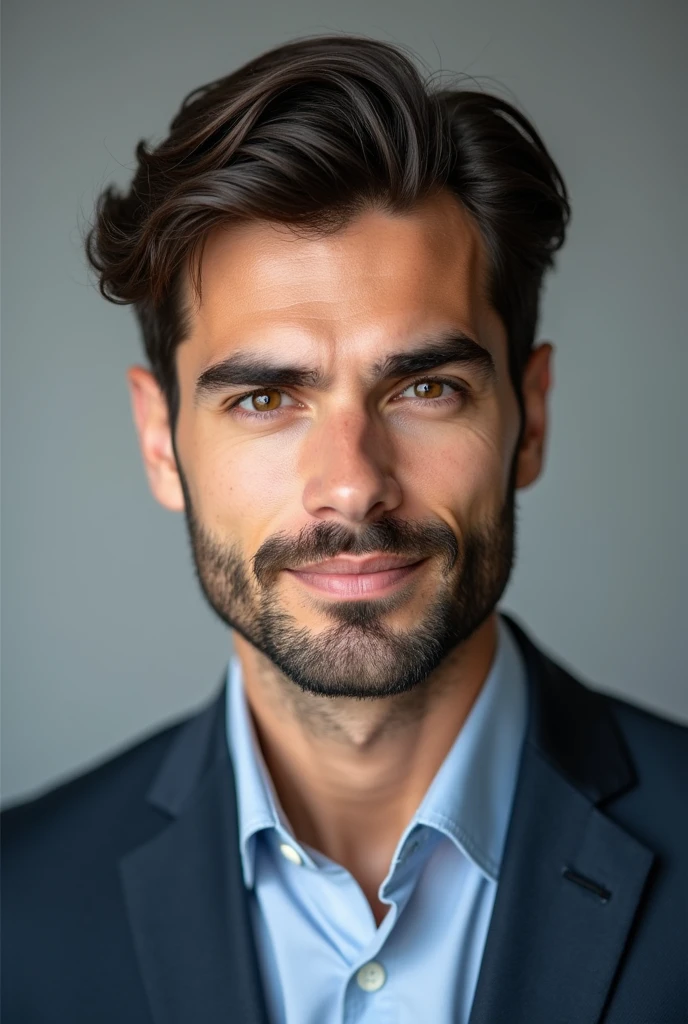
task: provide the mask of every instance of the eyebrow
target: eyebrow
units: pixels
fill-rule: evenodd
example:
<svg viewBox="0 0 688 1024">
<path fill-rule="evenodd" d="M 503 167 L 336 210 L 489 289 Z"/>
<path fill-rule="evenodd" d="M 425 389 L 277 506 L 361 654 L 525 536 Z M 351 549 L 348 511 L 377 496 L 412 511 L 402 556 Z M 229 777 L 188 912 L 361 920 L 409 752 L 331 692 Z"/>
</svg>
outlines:
<svg viewBox="0 0 688 1024">
<path fill-rule="evenodd" d="M 243 352 L 239 352 L 201 371 L 195 385 L 194 404 L 233 387 L 302 387 L 324 390 L 331 384 L 330 376 L 318 368 L 290 364 Z M 471 366 L 485 384 L 493 383 L 498 375 L 491 353 L 464 332 L 452 332 L 427 339 L 412 349 L 391 354 L 376 362 L 365 376 L 369 385 L 388 379 L 429 371 L 449 363 L 459 363 Z"/>
</svg>

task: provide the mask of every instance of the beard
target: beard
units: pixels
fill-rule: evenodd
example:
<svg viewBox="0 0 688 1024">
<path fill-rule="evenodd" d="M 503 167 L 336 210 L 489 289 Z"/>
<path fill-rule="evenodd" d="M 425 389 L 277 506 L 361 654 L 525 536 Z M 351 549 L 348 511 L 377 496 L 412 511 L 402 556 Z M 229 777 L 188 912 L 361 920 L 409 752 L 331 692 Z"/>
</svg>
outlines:
<svg viewBox="0 0 688 1024">
<path fill-rule="evenodd" d="M 515 549 L 515 457 L 505 500 L 499 512 L 459 538 L 444 522 L 433 520 L 410 521 L 388 516 L 353 531 L 340 523 L 320 521 L 293 536 L 281 533 L 267 539 L 249 560 L 238 545 L 221 542 L 206 529 L 196 516 L 184 476 L 179 472 L 185 499 L 185 516 L 197 578 L 207 601 L 223 622 L 243 636 L 285 676 L 305 692 L 321 696 L 363 699 L 388 697 L 408 693 L 421 686 L 448 655 L 468 639 L 491 614 L 504 591 L 511 572 Z M 280 602 L 277 585 L 281 571 L 343 554 L 362 555 L 377 553 L 439 559 L 440 577 L 436 595 L 411 628 L 395 631 L 384 618 L 409 599 L 404 587 L 396 594 L 382 599 L 321 602 L 318 607 L 331 624 L 319 632 L 299 625 L 296 619 Z"/>
</svg>

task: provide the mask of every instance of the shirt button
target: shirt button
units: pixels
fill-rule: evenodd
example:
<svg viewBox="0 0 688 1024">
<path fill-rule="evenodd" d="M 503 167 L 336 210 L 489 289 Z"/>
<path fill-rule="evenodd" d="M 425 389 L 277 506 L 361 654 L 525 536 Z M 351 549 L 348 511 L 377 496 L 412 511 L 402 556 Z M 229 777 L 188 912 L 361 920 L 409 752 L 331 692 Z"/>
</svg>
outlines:
<svg viewBox="0 0 688 1024">
<path fill-rule="evenodd" d="M 367 992 L 373 992 L 378 990 L 384 985 L 386 978 L 386 973 L 384 967 L 378 961 L 370 961 L 361 967 L 356 974 L 356 979 L 360 988 Z"/>
<path fill-rule="evenodd" d="M 303 859 L 296 849 L 295 849 L 290 845 L 286 843 L 281 843 L 279 847 L 280 850 L 285 859 L 296 865 L 300 865 L 303 863 Z"/>
</svg>

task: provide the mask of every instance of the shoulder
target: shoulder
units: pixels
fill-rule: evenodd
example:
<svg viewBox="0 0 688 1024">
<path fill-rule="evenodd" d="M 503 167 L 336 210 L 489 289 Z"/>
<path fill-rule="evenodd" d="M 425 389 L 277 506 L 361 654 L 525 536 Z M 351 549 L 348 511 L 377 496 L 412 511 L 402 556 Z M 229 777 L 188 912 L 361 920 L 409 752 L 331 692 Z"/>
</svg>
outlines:
<svg viewBox="0 0 688 1024">
<path fill-rule="evenodd" d="M 665 865 L 680 866 L 683 873 L 688 863 L 688 816 L 684 813 L 688 791 L 688 726 L 603 690 L 601 686 L 582 680 L 563 670 L 574 688 L 586 696 L 584 701 L 588 711 L 611 724 L 611 731 L 605 729 L 606 735 L 592 729 L 587 739 L 594 744 L 607 746 L 611 741 L 624 752 L 631 771 L 627 784 L 599 806 L 603 812 L 663 858 Z M 577 743 L 586 741 L 585 732 L 577 735 Z"/>
<path fill-rule="evenodd" d="M 677 814 L 679 818 L 672 823 L 677 828 L 681 821 L 688 824 L 685 814 L 686 800 L 688 796 L 688 726 L 641 707 L 629 701 L 605 694 L 602 698 L 606 704 L 622 736 L 632 759 L 638 778 L 638 798 L 642 799 L 644 793 L 651 799 L 655 807 L 655 813 Z"/>
<path fill-rule="evenodd" d="M 554 652 L 535 641 L 516 619 L 506 615 L 524 656 L 532 695 L 529 741 L 584 793 L 595 799 L 601 810 L 655 850 L 676 854 L 683 863 L 688 862 L 688 817 L 685 812 L 688 777 L 688 726 L 606 691 L 604 682 L 588 680 Z"/>
<path fill-rule="evenodd" d="M 552 659 L 548 659 L 557 671 L 556 679 L 586 696 L 583 705 L 589 714 L 597 705 L 603 720 L 610 721 L 635 770 L 637 784 L 644 790 L 661 788 L 667 796 L 673 793 L 677 798 L 680 792 L 684 800 L 688 770 L 688 726 L 650 709 L 614 694 L 605 689 L 603 684 L 589 681 Z M 605 733 L 591 732 L 588 739 L 600 742 Z M 581 733 L 578 737 L 580 743 L 585 737 Z"/>
<path fill-rule="evenodd" d="M 511 615 L 502 612 L 520 646 L 540 714 L 547 718 L 550 729 L 559 746 L 568 744 L 600 746 L 618 737 L 635 763 L 640 762 L 644 767 L 666 773 L 688 764 L 688 724 L 682 724 L 662 714 L 610 693 L 602 681 L 590 681 L 555 652 L 534 639 L 521 623 Z"/>
<path fill-rule="evenodd" d="M 183 736 L 200 716 L 196 713 L 156 731 L 94 767 L 36 797 L 4 809 L 0 821 L 2 896 L 2 935 L 5 978 L 2 993 L 4 1015 L 15 1020 L 140 1020 L 130 1005 L 141 984 L 130 939 L 129 922 L 122 890 L 120 871 L 122 860 L 133 850 L 152 841 L 168 826 L 171 816 L 148 799 L 149 791 Z M 101 1004 L 103 990 L 107 992 L 107 1013 Z M 99 1007 L 91 1013 L 87 1008 L 93 1004 Z"/>
<path fill-rule="evenodd" d="M 49 876 L 69 865 L 71 873 L 97 852 L 102 856 L 108 850 L 115 857 L 146 837 L 160 821 L 160 815 L 146 805 L 146 794 L 174 738 L 188 718 L 165 727 L 125 748 L 93 767 L 39 795 L 4 808 L 0 817 L 1 864 L 6 892 L 11 892 L 11 880 L 16 875 L 34 875 L 41 862 L 46 865 L 46 872 Z"/>
<path fill-rule="evenodd" d="M 688 764 L 688 724 L 683 724 L 660 713 L 640 706 L 630 701 L 606 693 L 601 695 L 605 701 L 623 733 L 638 753 L 651 752 L 661 748 L 670 761 L 676 759 L 678 763 Z"/>
</svg>

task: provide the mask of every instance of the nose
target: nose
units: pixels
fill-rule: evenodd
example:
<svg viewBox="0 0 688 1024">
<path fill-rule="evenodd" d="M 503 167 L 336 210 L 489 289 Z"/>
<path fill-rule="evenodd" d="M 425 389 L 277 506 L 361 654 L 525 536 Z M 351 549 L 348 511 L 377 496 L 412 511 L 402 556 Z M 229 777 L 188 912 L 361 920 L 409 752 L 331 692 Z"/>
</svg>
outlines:
<svg viewBox="0 0 688 1024">
<path fill-rule="evenodd" d="M 311 427 L 302 455 L 302 463 L 304 483 L 303 500 L 304 507 L 309 514 L 319 519 L 332 519 L 354 523 L 374 520 L 398 507 L 402 500 L 401 488 L 393 471 L 393 456 L 389 439 L 385 437 L 383 428 L 364 411 L 341 410 L 329 414 L 325 421 Z"/>
</svg>

